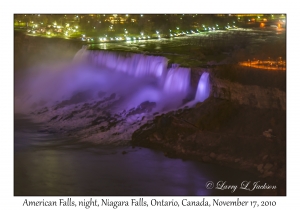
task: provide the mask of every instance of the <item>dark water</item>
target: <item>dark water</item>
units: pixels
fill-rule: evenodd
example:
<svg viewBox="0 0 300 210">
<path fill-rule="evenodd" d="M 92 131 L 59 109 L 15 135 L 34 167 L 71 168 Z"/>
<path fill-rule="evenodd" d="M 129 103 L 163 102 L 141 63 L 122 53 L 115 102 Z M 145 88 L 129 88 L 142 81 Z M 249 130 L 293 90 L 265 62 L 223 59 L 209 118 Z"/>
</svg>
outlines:
<svg viewBox="0 0 300 210">
<path fill-rule="evenodd" d="M 93 146 L 88 144 L 84 144 L 52 134 L 48 134 L 38 131 L 42 128 L 38 125 L 31 123 L 28 119 L 17 116 L 15 120 L 14 183 L 14 195 L 27 195 L 25 196 L 38 195 L 44 196 L 51 195 L 80 195 L 84 196 L 93 195 L 116 195 L 145 196 L 149 195 L 153 196 L 166 195 L 172 196 L 179 195 L 231 195 L 235 196 L 240 195 L 258 195 L 262 192 L 258 190 L 251 191 L 241 190 L 230 191 L 232 190 L 205 189 L 207 181 L 212 181 L 216 183 L 221 180 L 226 182 L 227 185 L 240 185 L 242 181 L 258 181 L 259 179 L 250 174 L 235 170 L 218 166 L 190 161 L 184 161 L 180 159 L 171 159 L 164 156 L 162 152 L 155 151 L 145 148 L 126 146 Z M 122 154 L 124 150 L 127 154 Z"/>
</svg>

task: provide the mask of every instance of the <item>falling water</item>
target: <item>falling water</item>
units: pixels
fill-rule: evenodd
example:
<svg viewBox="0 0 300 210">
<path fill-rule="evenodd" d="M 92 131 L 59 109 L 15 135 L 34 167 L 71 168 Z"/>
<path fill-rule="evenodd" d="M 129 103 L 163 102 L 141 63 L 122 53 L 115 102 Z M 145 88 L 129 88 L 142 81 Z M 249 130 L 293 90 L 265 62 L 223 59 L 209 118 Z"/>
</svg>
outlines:
<svg viewBox="0 0 300 210">
<path fill-rule="evenodd" d="M 22 91 L 15 99 L 15 111 L 31 115 L 36 122 L 44 122 L 56 132 L 70 132 L 76 130 L 86 141 L 102 142 L 107 141 L 114 142 L 126 139 L 130 139 L 133 132 L 148 121 L 153 119 L 153 113 L 157 112 L 161 113 L 176 109 L 184 105 L 185 100 L 191 91 L 190 83 L 191 69 L 181 67 L 177 64 L 173 64 L 168 70 L 167 65 L 167 58 L 159 56 L 152 56 L 140 54 L 118 53 L 103 51 L 94 51 L 88 50 L 84 47 L 76 53 L 72 62 L 33 68 L 24 80 Z M 196 97 L 196 101 L 203 101 L 209 96 L 209 82 L 208 73 L 204 73 L 200 80 Z"/>
<path fill-rule="evenodd" d="M 77 52 L 74 58 L 74 62 L 80 62 L 84 61 L 90 63 L 92 63 L 99 67 L 106 68 L 119 72 L 123 72 L 136 77 L 140 77 L 147 76 L 151 75 L 159 78 L 164 76 L 167 70 L 167 58 L 159 56 L 153 56 L 140 54 L 126 53 L 128 54 L 122 53 L 111 52 L 103 51 L 94 51 L 88 50 L 84 45 L 83 48 Z"/>
<path fill-rule="evenodd" d="M 183 68 L 178 66 L 180 65 L 176 64 L 173 64 L 171 68 L 169 70 L 167 74 L 166 79 L 164 85 L 164 91 L 171 93 L 181 93 L 186 94 L 188 90 L 190 87 L 190 68 Z"/>
<path fill-rule="evenodd" d="M 208 98 L 210 93 L 210 88 L 209 77 L 209 73 L 205 72 L 201 75 L 201 77 L 198 84 L 195 100 L 198 102 L 202 102 Z"/>
</svg>

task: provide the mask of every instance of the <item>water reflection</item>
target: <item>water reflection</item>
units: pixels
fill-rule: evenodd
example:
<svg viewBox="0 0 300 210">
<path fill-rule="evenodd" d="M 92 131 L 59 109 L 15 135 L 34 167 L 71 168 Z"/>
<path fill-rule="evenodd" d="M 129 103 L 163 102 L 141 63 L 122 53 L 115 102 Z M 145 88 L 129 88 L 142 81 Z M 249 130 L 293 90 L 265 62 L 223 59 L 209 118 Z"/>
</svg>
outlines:
<svg viewBox="0 0 300 210">
<path fill-rule="evenodd" d="M 150 195 L 153 196 L 158 196 L 162 195 L 169 196 L 179 195 L 183 196 L 194 195 L 234 195 L 230 192 L 211 190 L 206 189 L 205 185 L 207 181 L 227 180 L 230 183 L 241 183 L 242 180 L 252 180 L 256 178 L 251 175 L 238 171 L 208 164 L 190 161 L 184 161 L 180 159 L 171 159 L 164 156 L 163 153 L 144 148 L 133 148 L 129 146 L 115 147 L 93 146 L 93 147 L 82 144 L 75 143 L 71 144 L 70 140 L 51 135 L 40 135 L 36 128 L 30 122 L 25 120 L 21 121 L 15 120 L 15 133 L 20 133 L 15 138 L 14 169 L 14 195 L 80 195 L 84 196 L 93 195 L 97 196 L 104 195 L 108 195 L 112 196 L 119 195 L 142 196 Z M 247 192 L 237 191 L 235 195 L 247 195 L 261 192 Z M 122 154 L 124 150 L 127 154 Z M 20 129 L 26 127 L 28 129 Z"/>
</svg>

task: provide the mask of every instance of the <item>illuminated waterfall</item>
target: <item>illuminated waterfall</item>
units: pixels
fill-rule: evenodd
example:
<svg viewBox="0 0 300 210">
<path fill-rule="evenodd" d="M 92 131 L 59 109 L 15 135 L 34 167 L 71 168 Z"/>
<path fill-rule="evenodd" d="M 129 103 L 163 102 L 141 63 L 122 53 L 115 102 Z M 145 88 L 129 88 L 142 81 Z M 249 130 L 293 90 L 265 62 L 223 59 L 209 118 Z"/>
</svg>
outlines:
<svg viewBox="0 0 300 210">
<path fill-rule="evenodd" d="M 151 75 L 160 78 L 164 76 L 167 70 L 167 58 L 160 56 L 154 56 L 139 54 L 135 54 L 129 53 L 125 54 L 113 52 L 101 51 L 94 51 L 88 50 L 85 46 L 75 54 L 73 61 L 78 62 L 85 62 L 92 63 L 99 67 L 107 68 L 115 71 L 127 73 L 128 75 L 132 75 L 136 77 L 142 77 Z"/>
<path fill-rule="evenodd" d="M 209 73 L 205 72 L 201 75 L 201 77 L 198 84 L 195 100 L 198 102 L 202 102 L 208 98 L 210 93 L 210 86 L 209 77 Z"/>
<path fill-rule="evenodd" d="M 183 100 L 186 99 L 191 90 L 190 82 L 191 78 L 191 69 L 181 67 L 177 64 L 173 64 L 168 70 L 167 65 L 168 58 L 158 56 L 153 56 L 141 54 L 125 53 L 87 50 L 85 46 L 74 55 L 73 63 L 66 63 L 66 65 L 58 65 L 54 64 L 42 69 L 37 69 L 33 71 L 23 80 L 25 85 L 22 91 L 24 93 L 19 104 L 21 109 L 29 110 L 37 105 L 42 104 L 50 107 L 65 100 L 72 98 L 74 94 L 89 91 L 90 96 L 89 99 L 96 99 L 99 91 L 109 94 L 115 93 L 122 98 L 122 105 L 125 109 L 135 107 L 146 101 L 155 102 L 158 112 L 160 108 L 164 110 L 178 108 L 183 105 Z M 193 102 L 203 102 L 210 94 L 209 73 L 203 73 L 199 82 L 197 92 Z"/>
<path fill-rule="evenodd" d="M 190 85 L 190 68 L 183 68 L 176 64 L 173 64 L 171 68 L 169 70 L 166 77 L 164 85 L 164 91 L 171 93 L 187 93 L 188 90 Z"/>
</svg>

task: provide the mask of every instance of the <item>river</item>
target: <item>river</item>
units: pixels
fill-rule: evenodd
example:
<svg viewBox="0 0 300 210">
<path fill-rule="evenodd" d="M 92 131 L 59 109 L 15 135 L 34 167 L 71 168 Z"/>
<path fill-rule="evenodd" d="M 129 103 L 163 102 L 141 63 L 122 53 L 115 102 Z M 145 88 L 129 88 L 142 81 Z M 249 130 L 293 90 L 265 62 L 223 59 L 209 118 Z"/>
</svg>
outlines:
<svg viewBox="0 0 300 210">
<path fill-rule="evenodd" d="M 261 195 L 261 190 L 248 191 L 236 189 L 233 193 L 231 189 L 224 190 L 216 189 L 206 189 L 206 184 L 209 180 L 215 183 L 219 181 L 226 181 L 226 185 L 239 185 L 244 181 L 258 181 L 259 179 L 251 174 L 244 172 L 220 166 L 191 161 L 186 161 L 179 159 L 172 159 L 164 156 L 162 152 L 151 150 L 146 148 L 126 146 L 98 146 L 91 144 L 78 143 L 75 139 L 69 139 L 60 135 L 44 133 L 41 129 L 40 125 L 33 123 L 25 116 L 15 115 L 14 152 L 14 195 L 19 196 L 70 196 L 74 195 L 89 196 L 163 196 L 230 195 Z"/>
</svg>

